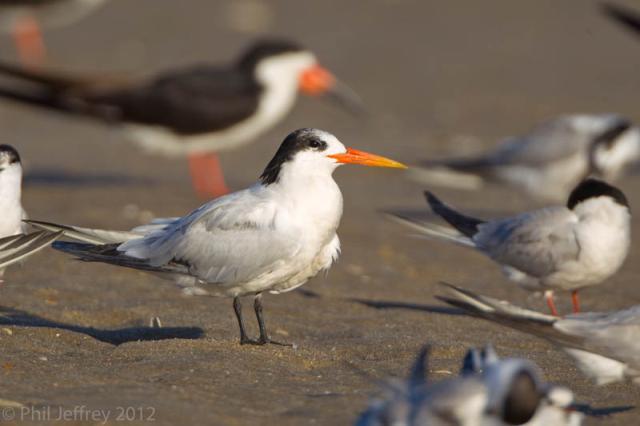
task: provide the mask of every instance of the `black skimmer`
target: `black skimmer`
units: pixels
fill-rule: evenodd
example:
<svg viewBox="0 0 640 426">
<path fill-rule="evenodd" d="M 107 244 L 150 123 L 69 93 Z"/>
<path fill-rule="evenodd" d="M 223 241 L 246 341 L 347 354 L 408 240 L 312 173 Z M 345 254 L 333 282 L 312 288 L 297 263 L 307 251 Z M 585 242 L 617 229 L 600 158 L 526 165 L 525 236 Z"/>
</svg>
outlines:
<svg viewBox="0 0 640 426">
<path fill-rule="evenodd" d="M 54 28 L 68 25 L 84 17 L 105 2 L 105 0 L 0 0 L 0 29 L 4 30 L 13 34 L 21 61 L 26 65 L 39 65 L 45 57 L 45 46 L 41 32 L 41 27 L 48 28 Z"/>
<path fill-rule="evenodd" d="M 341 164 L 359 164 L 369 166 L 404 168 L 402 164 L 386 158 L 345 147 L 335 136 L 318 129 L 300 129 L 287 136 L 257 182 L 251 187 L 215 199 L 184 216 L 152 223 L 148 227 L 118 234 L 113 232 L 90 230 L 39 222 L 29 222 L 47 230 L 67 232 L 69 237 L 90 242 L 61 242 L 53 247 L 86 261 L 101 262 L 152 272 L 173 280 L 183 287 L 200 289 L 195 294 L 208 294 L 233 298 L 233 306 L 240 327 L 240 343 L 262 344 L 272 343 L 265 327 L 262 310 L 262 292 L 281 293 L 295 289 L 322 270 L 329 268 L 339 255 L 340 245 L 337 232 L 343 209 L 342 193 L 331 175 Z M 260 339 L 251 340 L 245 331 L 240 300 L 242 296 L 253 296 L 255 312 L 260 330 Z"/>
<path fill-rule="evenodd" d="M 277 40 L 260 40 L 244 52 L 235 63 L 223 68 L 202 65 L 166 72 L 143 81 L 114 82 L 110 80 L 81 78 L 36 70 L 31 70 L 0 63 L 0 74 L 27 82 L 30 87 L 0 86 L 0 97 L 79 116 L 88 117 L 121 126 L 128 138 L 150 151 L 172 156 L 188 155 L 195 188 L 201 195 L 218 196 L 227 192 L 215 152 L 232 148 L 250 142 L 284 118 L 294 105 L 298 92 L 314 95 L 326 95 L 353 111 L 362 111 L 359 98 L 320 64 L 312 52 L 293 42 Z"/>
</svg>

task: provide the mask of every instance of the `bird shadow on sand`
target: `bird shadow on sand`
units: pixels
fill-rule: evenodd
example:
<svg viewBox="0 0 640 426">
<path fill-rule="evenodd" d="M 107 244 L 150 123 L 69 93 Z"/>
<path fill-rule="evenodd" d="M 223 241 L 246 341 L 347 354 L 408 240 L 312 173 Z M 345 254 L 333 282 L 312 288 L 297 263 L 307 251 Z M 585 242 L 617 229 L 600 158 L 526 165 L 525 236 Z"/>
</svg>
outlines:
<svg viewBox="0 0 640 426">
<path fill-rule="evenodd" d="M 50 320 L 16 309 L 0 306 L 0 325 L 29 327 L 52 328 L 66 330 L 87 335 L 97 340 L 114 345 L 118 345 L 129 342 L 136 341 L 153 341 L 171 339 L 198 339 L 204 335 L 204 330 L 198 327 L 166 327 L 144 326 L 135 326 L 116 329 L 100 329 L 92 327 L 81 326 Z"/>
<path fill-rule="evenodd" d="M 456 316 L 463 316 L 467 315 L 463 310 L 451 307 L 436 305 L 420 304 L 407 302 L 376 300 L 370 300 L 355 298 L 348 299 L 348 300 L 368 307 L 381 310 L 394 309 L 402 309 L 447 315 Z"/>
<path fill-rule="evenodd" d="M 159 181 L 148 178 L 121 174 L 96 174 L 74 173 L 63 170 L 53 169 L 37 169 L 30 172 L 24 177 L 24 186 L 58 186 L 81 187 L 120 186 L 139 186 L 159 183 Z"/>
<path fill-rule="evenodd" d="M 633 410 L 637 407 L 633 406 L 625 406 L 603 407 L 599 408 L 593 407 L 587 404 L 574 404 L 573 407 L 575 410 L 584 414 L 589 417 L 593 417 L 599 420 L 622 413 Z"/>
</svg>

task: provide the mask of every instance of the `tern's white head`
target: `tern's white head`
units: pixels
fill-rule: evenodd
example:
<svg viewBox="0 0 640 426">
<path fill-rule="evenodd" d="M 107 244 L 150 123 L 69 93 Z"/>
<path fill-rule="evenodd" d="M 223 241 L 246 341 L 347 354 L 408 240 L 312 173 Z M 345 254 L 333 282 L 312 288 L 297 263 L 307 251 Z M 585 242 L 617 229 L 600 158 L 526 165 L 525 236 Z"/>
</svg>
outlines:
<svg viewBox="0 0 640 426">
<path fill-rule="evenodd" d="M 0 145 L 0 198 L 2 202 L 6 201 L 19 200 L 21 191 L 22 167 L 20 157 L 16 149 L 9 145 L 4 145 Z"/>
<path fill-rule="evenodd" d="M 400 168 L 407 168 L 402 164 L 383 157 L 346 147 L 333 135 L 325 131 L 311 128 L 303 128 L 289 134 L 282 143 L 275 155 L 269 163 L 260 178 L 263 185 L 267 185 L 290 180 L 299 180 L 305 177 L 329 177 L 338 166 L 344 164 L 359 164 L 369 166 Z"/>
</svg>

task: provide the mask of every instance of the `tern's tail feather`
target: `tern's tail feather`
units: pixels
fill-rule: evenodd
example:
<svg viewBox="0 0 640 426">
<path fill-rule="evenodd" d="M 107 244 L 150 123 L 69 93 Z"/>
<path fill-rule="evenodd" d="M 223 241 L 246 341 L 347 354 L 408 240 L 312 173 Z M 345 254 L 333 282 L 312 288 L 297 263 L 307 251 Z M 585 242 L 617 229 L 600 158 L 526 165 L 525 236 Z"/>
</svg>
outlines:
<svg viewBox="0 0 640 426">
<path fill-rule="evenodd" d="M 64 225 L 41 221 L 29 220 L 24 221 L 39 229 L 55 232 L 62 231 L 66 237 L 82 242 L 99 245 L 106 244 L 121 243 L 132 239 L 141 238 L 144 232 L 132 231 L 119 231 L 95 229 Z"/>
<path fill-rule="evenodd" d="M 474 243 L 471 239 L 455 230 L 448 227 L 441 226 L 436 224 L 428 223 L 411 218 L 401 214 L 393 213 L 389 213 L 388 217 L 395 221 L 419 232 L 419 235 L 438 240 L 447 242 L 451 242 L 466 247 L 475 247 Z"/>
<path fill-rule="evenodd" d="M 540 337 L 544 338 L 562 346 L 566 346 L 581 349 L 582 345 L 579 337 L 563 333 L 557 330 L 553 325 L 560 318 L 519 307 L 508 302 L 476 294 L 468 290 L 450 284 L 442 283 L 447 289 L 451 296 L 437 296 L 437 298 L 472 315 Z"/>
<path fill-rule="evenodd" d="M 20 261 L 50 245 L 54 241 L 62 235 L 62 232 L 37 231 L 30 234 L 20 234 L 0 239 L 0 269 L 3 269 L 10 265 Z"/>
<path fill-rule="evenodd" d="M 0 97 L 16 102 L 59 112 L 98 117 L 107 120 L 113 119 L 115 113 L 112 109 L 87 101 L 90 93 L 91 82 L 82 80 L 76 77 L 64 75 L 53 72 L 34 69 L 28 69 L 6 63 L 0 61 L 0 76 L 7 76 L 21 82 L 21 84 L 13 84 L 5 83 L 0 86 Z"/>
<path fill-rule="evenodd" d="M 425 191 L 426 198 L 433 212 L 442 217 L 447 222 L 461 233 L 470 238 L 474 236 L 478 231 L 478 226 L 484 223 L 484 221 L 464 215 L 451 208 L 441 201 L 435 195 L 428 191 Z"/>
<path fill-rule="evenodd" d="M 118 250 L 119 244 L 103 244 L 97 245 L 89 243 L 80 243 L 59 241 L 53 244 L 54 249 L 70 254 L 83 261 L 92 262 L 100 262 L 125 267 L 151 272 L 175 274 L 188 274 L 188 267 L 183 264 L 175 262 L 169 262 L 168 264 L 156 266 L 150 264 L 148 259 L 141 259 L 128 256 Z"/>
</svg>

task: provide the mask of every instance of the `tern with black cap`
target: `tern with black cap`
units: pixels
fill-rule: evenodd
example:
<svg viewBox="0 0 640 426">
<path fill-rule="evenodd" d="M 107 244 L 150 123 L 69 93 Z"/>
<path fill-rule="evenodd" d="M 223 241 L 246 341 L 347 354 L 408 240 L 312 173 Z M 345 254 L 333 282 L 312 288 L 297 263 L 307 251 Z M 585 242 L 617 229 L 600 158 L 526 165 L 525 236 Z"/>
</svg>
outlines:
<svg viewBox="0 0 640 426">
<path fill-rule="evenodd" d="M 189 156 L 194 186 L 198 193 L 204 196 L 218 196 L 227 192 L 215 152 L 232 149 L 252 141 L 282 120 L 292 108 L 300 92 L 313 96 L 325 95 L 351 111 L 363 111 L 362 103 L 357 95 L 320 64 L 315 54 L 297 43 L 287 40 L 263 39 L 256 42 L 243 52 L 234 63 L 227 66 L 198 65 L 165 72 L 145 79 L 97 78 L 27 69 L 0 62 L 0 75 L 15 79 L 18 84 L 4 84 L 0 86 L 0 97 L 21 103 L 97 120 L 122 129 L 126 137 L 150 152 L 172 156 Z"/>
<path fill-rule="evenodd" d="M 487 221 L 463 215 L 445 204 L 429 191 L 425 193 L 429 204 L 434 213 L 446 221 L 452 228 L 423 222 L 402 214 L 394 214 L 393 218 L 419 231 L 425 236 L 476 249 L 501 265 L 506 275 L 525 289 L 532 291 L 543 291 L 551 311 L 554 315 L 558 314 L 553 298 L 554 291 L 571 291 L 574 312 L 579 312 L 578 289 L 600 284 L 615 273 L 622 265 L 629 251 L 631 239 L 631 214 L 626 197 L 619 189 L 597 179 L 587 179 L 579 184 L 571 193 L 565 206 L 553 206 L 520 214 L 515 216 Z"/>
<path fill-rule="evenodd" d="M 213 200 L 183 217 L 152 223 L 149 228 L 125 233 L 121 241 L 107 244 L 60 242 L 53 247 L 86 261 L 101 262 L 153 272 L 177 282 L 183 286 L 201 289 L 201 293 L 232 298 L 240 330 L 240 342 L 256 344 L 274 343 L 267 333 L 262 310 L 262 296 L 263 292 L 282 293 L 302 285 L 322 270 L 329 268 L 340 252 L 340 243 L 336 232 L 342 215 L 343 201 L 340 189 L 332 177 L 333 171 L 342 164 L 359 164 L 369 166 L 405 168 L 400 162 L 346 147 L 332 134 L 316 129 L 301 129 L 288 134 L 255 185 Z M 259 339 L 250 339 L 245 330 L 240 299 L 252 295 L 260 332 Z M 79 228 L 33 222 L 37 226 L 68 232 L 71 238 L 77 238 L 83 231 Z M 98 234 L 92 231 L 93 242 Z"/>
</svg>

